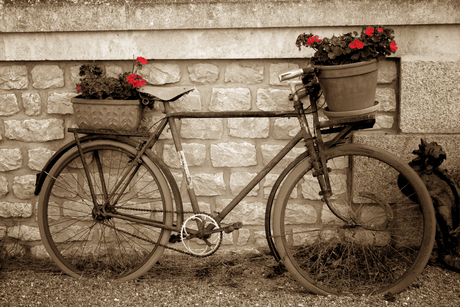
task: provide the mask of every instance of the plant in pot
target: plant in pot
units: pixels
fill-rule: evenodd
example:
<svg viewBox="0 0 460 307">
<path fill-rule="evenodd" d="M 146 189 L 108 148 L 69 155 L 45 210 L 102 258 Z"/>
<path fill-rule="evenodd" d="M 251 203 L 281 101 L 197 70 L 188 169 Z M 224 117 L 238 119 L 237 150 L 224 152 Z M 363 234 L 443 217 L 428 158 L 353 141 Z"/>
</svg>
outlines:
<svg viewBox="0 0 460 307">
<path fill-rule="evenodd" d="M 78 96 L 71 99 L 74 110 L 75 120 L 78 127 L 86 129 L 134 130 L 138 128 L 141 118 L 142 106 L 137 88 L 146 85 L 146 81 L 136 73 L 138 69 L 148 62 L 145 58 L 138 57 L 132 72 L 121 73 L 117 78 L 108 76 L 105 70 L 95 63 L 86 64 L 80 65 L 80 81 L 77 85 Z"/>
<path fill-rule="evenodd" d="M 304 46 L 314 49 L 315 53 L 311 59 L 312 64 L 318 69 L 317 75 L 328 106 L 326 111 L 328 116 L 341 116 L 366 114 L 377 110 L 378 106 L 375 102 L 375 96 L 377 84 L 378 70 L 381 62 L 385 57 L 394 53 L 398 48 L 394 38 L 394 29 L 377 26 L 369 26 L 362 29 L 361 34 L 356 31 L 329 38 L 320 38 L 312 33 L 299 35 L 296 41 L 299 50 Z"/>
</svg>

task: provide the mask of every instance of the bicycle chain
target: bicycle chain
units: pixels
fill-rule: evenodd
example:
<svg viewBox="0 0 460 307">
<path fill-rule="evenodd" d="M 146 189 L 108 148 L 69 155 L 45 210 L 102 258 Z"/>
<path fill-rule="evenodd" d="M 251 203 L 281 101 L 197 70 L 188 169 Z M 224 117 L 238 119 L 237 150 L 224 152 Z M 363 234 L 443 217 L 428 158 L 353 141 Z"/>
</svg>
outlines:
<svg viewBox="0 0 460 307">
<path fill-rule="evenodd" d="M 110 225 L 104 224 L 106 225 L 110 228 L 115 229 L 113 230 L 119 231 L 128 235 L 153 244 L 157 244 L 161 247 L 183 254 L 196 257 L 199 258 L 204 258 L 209 256 L 213 254 L 211 254 L 203 256 L 188 252 L 189 251 L 184 251 L 170 246 L 162 244 L 158 242 L 155 242 L 146 238 L 142 238 L 134 234 L 132 234 L 128 232 Z M 176 214 L 179 212 L 175 211 L 155 210 L 153 210 L 136 208 L 122 207 L 117 208 L 119 209 L 136 211 L 151 212 L 176 213 Z M 192 212 L 185 211 L 182 213 L 187 214 L 194 214 L 196 213 Z"/>
</svg>

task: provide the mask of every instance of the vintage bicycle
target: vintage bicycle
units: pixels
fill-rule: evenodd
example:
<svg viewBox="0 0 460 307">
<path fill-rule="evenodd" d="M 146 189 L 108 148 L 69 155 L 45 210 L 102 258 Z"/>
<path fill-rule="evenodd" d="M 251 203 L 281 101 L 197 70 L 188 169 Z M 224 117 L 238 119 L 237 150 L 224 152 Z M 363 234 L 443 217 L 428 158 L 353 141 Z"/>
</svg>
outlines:
<svg viewBox="0 0 460 307">
<path fill-rule="evenodd" d="M 165 117 L 158 121 L 152 132 L 94 130 L 70 128 L 76 139 L 58 150 L 37 177 L 36 193 L 39 197 L 38 220 L 43 243 L 50 256 L 65 273 L 75 277 L 101 277 L 125 281 L 136 279 L 152 268 L 166 249 L 200 257 L 210 256 L 220 248 L 223 235 L 243 227 L 242 223 L 225 224 L 225 218 L 238 204 L 295 146 L 303 143 L 305 151 L 290 163 L 279 176 L 269 196 L 266 207 L 265 229 L 268 244 L 274 257 L 285 266 L 292 276 L 310 292 L 326 295 L 398 293 L 409 285 L 422 271 L 430 256 L 435 236 L 435 218 L 430 196 L 418 175 L 403 161 L 382 149 L 352 142 L 353 131 L 371 128 L 376 121 L 373 114 L 319 121 L 317 102 L 321 92 L 313 67 L 282 73 L 280 80 L 288 80 L 295 111 L 277 112 L 271 111 L 173 112 L 169 104 L 194 89 L 188 88 L 145 86 L 140 90 L 145 104 L 154 102 L 163 104 Z M 217 213 L 202 212 L 197 201 L 192 176 L 187 165 L 179 133 L 179 120 L 185 118 L 235 118 L 239 117 L 296 117 L 299 122 L 299 131 L 223 210 Z M 181 163 L 192 212 L 185 211 L 182 194 L 171 171 L 152 149 L 168 126 Z M 301 98 L 308 96 L 310 104 L 305 108 Z M 322 140 L 324 134 L 332 134 L 329 141 Z M 307 115 L 313 119 L 313 124 L 308 124 Z"/>
</svg>

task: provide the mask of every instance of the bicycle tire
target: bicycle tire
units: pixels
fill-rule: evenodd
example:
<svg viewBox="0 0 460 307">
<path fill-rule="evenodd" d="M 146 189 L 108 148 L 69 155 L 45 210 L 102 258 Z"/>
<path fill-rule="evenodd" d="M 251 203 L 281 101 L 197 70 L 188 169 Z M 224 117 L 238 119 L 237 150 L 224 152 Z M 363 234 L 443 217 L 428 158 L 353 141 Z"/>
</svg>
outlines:
<svg viewBox="0 0 460 307">
<path fill-rule="evenodd" d="M 311 175 L 312 167 L 310 158 L 305 159 L 290 172 L 280 189 L 273 212 L 273 232 L 275 245 L 282 262 L 294 278 L 309 291 L 321 295 L 360 295 L 395 294 L 406 288 L 422 271 L 430 257 L 435 238 L 436 221 L 430 196 L 419 176 L 405 163 L 395 156 L 378 148 L 364 145 L 349 144 L 328 149 L 325 154 L 328 163 L 332 192 L 330 203 L 334 210 L 330 210 L 318 194 L 320 190 L 318 180 Z M 418 199 L 418 203 L 414 203 L 411 199 Z"/>
<path fill-rule="evenodd" d="M 39 228 L 43 243 L 52 260 L 66 273 L 74 277 L 100 277 L 122 281 L 132 280 L 144 274 L 157 262 L 169 240 L 171 231 L 164 229 L 161 225 L 173 227 L 173 202 L 169 186 L 163 174 L 153 161 L 145 155 L 141 157 L 139 166 L 125 191 L 114 194 L 120 197 L 116 204 L 113 197 L 106 209 L 115 215 L 122 213 L 158 222 L 160 226 L 156 227 L 114 217 L 103 217 L 95 212 L 88 182 L 78 148 L 74 147 L 65 153 L 50 170 L 45 180 L 39 197 L 38 214 Z M 124 143 L 110 140 L 97 140 L 81 144 L 98 205 L 102 205 L 120 180 L 119 176 L 130 164 L 137 153 L 135 148 Z"/>
</svg>

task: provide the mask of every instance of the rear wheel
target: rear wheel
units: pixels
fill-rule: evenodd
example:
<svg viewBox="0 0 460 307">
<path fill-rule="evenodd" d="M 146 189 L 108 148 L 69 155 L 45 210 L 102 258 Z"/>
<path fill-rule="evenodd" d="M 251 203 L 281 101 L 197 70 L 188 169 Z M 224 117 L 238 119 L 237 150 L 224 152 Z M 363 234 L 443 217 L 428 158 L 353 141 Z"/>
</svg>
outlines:
<svg viewBox="0 0 460 307">
<path fill-rule="evenodd" d="M 122 191 L 120 183 L 123 173 L 132 166 L 136 151 L 133 147 L 119 142 L 108 140 L 98 140 L 81 144 L 87 165 L 89 178 L 85 172 L 80 154 L 77 147 L 72 148 L 61 157 L 51 169 L 43 185 L 39 200 L 39 227 L 44 245 L 53 260 L 68 274 L 75 277 L 102 277 L 110 279 L 127 280 L 137 278 L 146 272 L 153 266 L 164 251 L 164 247 L 168 242 L 171 231 L 163 228 L 173 226 L 172 199 L 168 184 L 159 168 L 146 156 L 142 156 L 139 165 L 129 171 L 130 180 L 126 189 Z M 94 194 L 93 200 L 90 186 Z"/>
<path fill-rule="evenodd" d="M 333 193 L 328 202 L 332 210 L 322 199 L 318 182 L 312 174 L 312 165 L 308 157 L 291 171 L 280 189 L 273 213 L 273 232 L 276 248 L 282 261 L 295 279 L 311 292 L 324 295 L 397 293 L 407 287 L 422 271 L 430 256 L 435 236 L 435 220 L 431 199 L 423 183 L 416 173 L 407 165 L 394 156 L 379 149 L 362 145 L 342 145 L 326 151 L 327 166 L 331 169 L 329 173 Z"/>
</svg>

